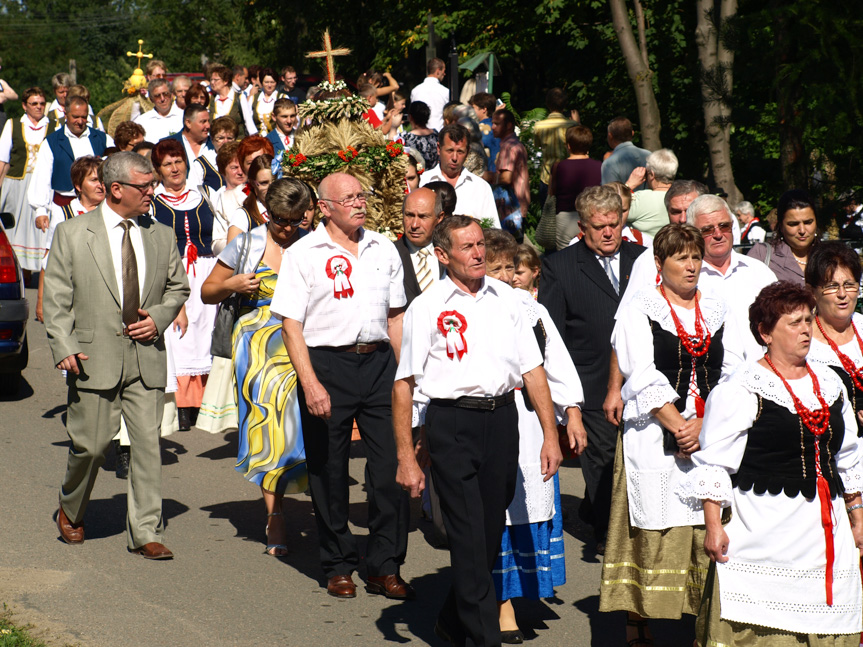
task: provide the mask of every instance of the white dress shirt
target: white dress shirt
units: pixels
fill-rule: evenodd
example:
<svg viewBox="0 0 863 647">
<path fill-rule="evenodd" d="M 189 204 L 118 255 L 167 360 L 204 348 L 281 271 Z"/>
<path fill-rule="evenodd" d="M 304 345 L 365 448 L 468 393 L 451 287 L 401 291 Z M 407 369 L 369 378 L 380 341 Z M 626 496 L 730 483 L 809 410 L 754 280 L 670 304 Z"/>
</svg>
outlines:
<svg viewBox="0 0 863 647">
<path fill-rule="evenodd" d="M 501 227 L 491 187 L 488 183 L 480 177 L 463 168 L 454 188 L 457 196 L 457 200 L 454 214 L 459 215 L 466 215 L 482 220 L 490 220 L 494 228 L 500 229 Z M 424 186 L 433 181 L 448 181 L 442 172 L 440 165 L 439 165 L 423 173 L 421 177 L 420 186 Z"/>
<path fill-rule="evenodd" d="M 110 251 L 119 295 L 122 303 L 123 294 L 122 265 L 122 241 L 124 233 L 124 228 L 120 226 L 124 219 L 111 209 L 106 203 L 102 204 L 102 214 L 108 235 Z M 139 298 L 143 298 L 143 290 L 146 274 L 146 261 L 141 232 L 136 218 L 129 218 L 133 224 L 129 229 L 131 243 L 135 253 L 138 272 L 138 278 Z"/>
<path fill-rule="evenodd" d="M 171 108 L 168 114 L 164 116 L 160 115 L 155 108 L 148 111 L 138 116 L 133 120 L 145 129 L 145 140 L 151 143 L 155 144 L 164 138 L 175 134 L 183 129 L 183 111 L 178 108 L 175 103 L 172 103 Z"/>
<path fill-rule="evenodd" d="M 463 396 L 488 397 L 503 395 L 523 385 L 522 375 L 542 364 L 542 358 L 533 332 L 524 318 L 519 296 L 512 287 L 486 276 L 476 297 L 465 292 L 446 276 L 412 302 L 405 315 L 400 360 L 395 379 L 415 378 L 420 399 L 455 399 Z M 467 351 L 459 357 L 457 353 L 448 354 L 448 338 L 452 349 L 452 336 L 461 333 Z M 461 331 L 441 332 L 450 328 L 442 322 L 442 317 L 457 317 Z"/>
<path fill-rule="evenodd" d="M 52 179 L 54 158 L 50 145 L 40 146 L 32 179 L 28 189 L 28 200 L 36 216 L 49 216 L 49 206 L 53 200 L 54 190 L 51 185 Z M 89 137 L 90 131 L 87 127 L 80 137 L 76 137 L 69 131 L 68 126 L 64 126 L 65 133 L 69 140 L 75 160 L 94 153 Z M 114 142 L 111 136 L 106 135 L 106 147 L 114 146 Z M 57 192 L 65 196 L 75 196 L 75 191 Z"/>
<path fill-rule="evenodd" d="M 420 101 L 426 103 L 429 107 L 430 111 L 430 115 L 427 127 L 440 132 L 444 125 L 443 118 L 443 109 L 445 105 L 450 99 L 450 91 L 438 81 L 436 77 L 427 76 L 421 84 L 413 88 L 410 98 L 412 103 L 415 101 Z"/>
<path fill-rule="evenodd" d="M 389 340 L 387 319 L 390 309 L 403 307 L 406 303 L 403 282 L 403 268 L 398 252 L 390 240 L 378 233 L 361 229 L 356 257 L 333 241 L 322 222 L 314 231 L 292 245 L 284 256 L 279 277 L 271 305 L 271 312 L 278 318 L 289 318 L 301 323 L 306 344 L 310 347 L 345 346 Z M 345 273 L 348 286 L 341 274 L 333 272 L 333 263 L 350 264 Z M 353 289 L 353 295 L 336 298 L 336 289 L 342 294 L 347 288 Z"/>
<path fill-rule="evenodd" d="M 20 119 L 8 119 L 0 135 L 0 162 L 10 163 L 13 141 L 12 128 L 23 128 L 23 138 L 30 148 L 24 174 L 34 172 L 38 148 L 44 140 L 47 134 L 48 118 L 44 116 L 34 127 L 33 123 L 27 115 L 23 115 Z"/>
</svg>

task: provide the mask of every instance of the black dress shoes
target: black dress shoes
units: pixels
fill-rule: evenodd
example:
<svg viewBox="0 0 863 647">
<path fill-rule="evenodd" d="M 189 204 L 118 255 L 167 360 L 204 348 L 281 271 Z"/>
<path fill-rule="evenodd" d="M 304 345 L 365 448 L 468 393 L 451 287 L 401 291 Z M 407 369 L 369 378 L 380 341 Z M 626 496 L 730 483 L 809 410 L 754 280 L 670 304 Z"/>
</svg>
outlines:
<svg viewBox="0 0 863 647">
<path fill-rule="evenodd" d="M 117 440 L 117 444 L 115 446 L 116 450 L 116 465 L 115 470 L 117 478 L 125 480 L 128 479 L 130 460 L 130 446 L 120 446 Z"/>
</svg>

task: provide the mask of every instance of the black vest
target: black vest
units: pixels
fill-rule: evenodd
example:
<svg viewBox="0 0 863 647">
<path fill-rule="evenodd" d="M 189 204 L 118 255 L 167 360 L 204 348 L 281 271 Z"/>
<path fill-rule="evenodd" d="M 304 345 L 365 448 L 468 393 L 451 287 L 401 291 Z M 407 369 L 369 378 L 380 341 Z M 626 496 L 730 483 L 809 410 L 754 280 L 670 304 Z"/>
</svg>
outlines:
<svg viewBox="0 0 863 647">
<path fill-rule="evenodd" d="M 754 490 L 757 495 L 766 492 L 776 495 L 784 491 L 787 496 L 794 497 L 802 493 L 808 500 L 817 497 L 817 475 L 815 467 L 815 442 L 820 446 L 822 473 L 828 484 L 833 498 L 842 493 L 844 489 L 836 467 L 835 455 L 841 447 L 844 436 L 844 423 L 841 412 L 844 400 L 841 393 L 830 407 L 830 425 L 825 433 L 818 438 L 803 424 L 799 416 L 781 405 L 758 395 L 759 413 L 748 433 L 746 448 L 738 471 L 731 476 L 733 486 L 743 491 Z"/>
<path fill-rule="evenodd" d="M 851 405 L 856 417 L 857 412 L 863 407 L 863 392 L 859 389 L 851 378 L 841 366 L 836 366 L 830 365 L 830 367 L 840 378 L 845 386 L 851 400 Z M 857 418 L 857 433 L 858 437 L 863 437 L 863 426 Z"/>
<path fill-rule="evenodd" d="M 199 256 L 208 256 L 213 255 L 212 246 L 212 228 L 214 216 L 206 200 L 202 200 L 196 208 L 185 211 L 176 209 L 165 202 L 159 195 L 153 199 L 155 217 L 157 221 L 171 228 L 174 232 L 180 256 L 184 258 L 187 245 L 187 238 L 185 230 L 185 220 L 188 213 L 189 225 L 189 238 L 196 248 Z"/>
</svg>

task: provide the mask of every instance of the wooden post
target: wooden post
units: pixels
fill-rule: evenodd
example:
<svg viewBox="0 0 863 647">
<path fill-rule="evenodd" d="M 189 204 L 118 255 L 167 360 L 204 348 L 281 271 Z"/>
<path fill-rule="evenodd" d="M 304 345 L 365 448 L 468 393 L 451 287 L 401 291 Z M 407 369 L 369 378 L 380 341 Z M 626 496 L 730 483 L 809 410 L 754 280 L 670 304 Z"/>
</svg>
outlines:
<svg viewBox="0 0 863 647">
<path fill-rule="evenodd" d="M 69 72 L 71 79 L 73 85 L 77 84 L 77 68 L 76 59 L 69 59 Z"/>
</svg>

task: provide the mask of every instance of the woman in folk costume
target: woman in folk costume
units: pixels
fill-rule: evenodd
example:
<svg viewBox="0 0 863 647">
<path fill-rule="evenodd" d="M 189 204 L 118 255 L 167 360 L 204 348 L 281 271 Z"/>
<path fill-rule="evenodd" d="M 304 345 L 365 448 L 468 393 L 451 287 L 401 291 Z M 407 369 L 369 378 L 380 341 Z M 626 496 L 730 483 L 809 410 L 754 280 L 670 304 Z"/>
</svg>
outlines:
<svg viewBox="0 0 863 647">
<path fill-rule="evenodd" d="M 713 562 L 700 612 L 699 645 L 858 647 L 863 619 L 859 548 L 863 547 L 863 471 L 854 413 L 840 378 L 828 366 L 806 361 L 812 339 L 814 298 L 807 288 L 785 281 L 765 286 L 750 308 L 750 332 L 769 349 L 762 359 L 742 365 L 709 397 L 700 439 L 702 448 L 692 456 L 694 467 L 677 490 L 683 500 L 703 502 L 706 533 L 704 548 Z M 723 508 L 730 508 L 732 518 L 725 526 L 720 519 Z"/>
<path fill-rule="evenodd" d="M 202 400 L 204 387 L 212 364 L 210 346 L 216 311 L 216 306 L 203 304 L 200 297 L 201 286 L 217 261 L 212 250 L 214 214 L 209 204 L 197 190 L 187 187 L 187 163 L 184 149 L 180 141 L 165 139 L 158 143 L 152 153 L 152 162 L 161 183 L 156 190 L 152 205 L 154 219 L 173 229 L 189 280 L 191 293 L 175 325 L 170 328 L 168 334 L 175 336 L 171 343 L 178 382 L 177 400 L 180 430 L 188 430 L 194 423 Z"/>
<path fill-rule="evenodd" d="M 525 638 L 517 624 L 512 599 L 521 597 L 535 599 L 555 597 L 554 589 L 566 583 L 563 534 L 563 518 L 558 476 L 548 481 L 544 478 L 540 457 L 544 435 L 538 418 L 521 391 L 517 391 L 515 400 L 519 419 L 519 442 L 518 473 L 514 498 L 507 509 L 506 525 L 497 559 L 492 572 L 498 601 L 502 644 L 521 644 Z M 574 452 L 578 456 L 586 446 L 586 432 L 581 421 L 580 407 L 583 401 L 581 382 L 560 334 L 547 311 L 528 290 L 516 290 L 522 298 L 523 316 L 529 321 L 543 353 L 545 370 L 558 418 L 564 420 L 578 440 Z M 512 234 L 496 229 L 485 229 L 484 233 L 486 248 L 486 275 L 513 286 L 518 245 Z"/>
<path fill-rule="evenodd" d="M 278 94 L 276 90 L 278 79 L 276 72 L 270 68 L 265 68 L 260 72 L 261 85 L 261 89 L 256 93 L 252 102 L 252 115 L 259 135 L 265 136 L 272 131 L 275 126 L 273 118 L 273 111 L 274 105 L 278 98 Z"/>
<path fill-rule="evenodd" d="M 35 221 L 35 213 L 28 202 L 27 193 L 36 161 L 36 155 L 46 136 L 54 130 L 54 125 L 45 115 L 46 97 L 41 89 L 34 87 L 24 91 L 22 100 L 25 114 L 19 119 L 7 119 L 0 136 L 0 212 L 11 212 L 15 218 L 15 226 L 6 233 L 21 266 L 25 273 L 25 278 L 29 279 L 30 272 L 40 270 L 47 246 L 46 240 L 47 222 L 37 228 Z"/>
<path fill-rule="evenodd" d="M 722 378 L 727 377 L 743 356 L 741 336 L 728 316 L 725 302 L 701 293 L 697 287 L 704 250 L 702 233 L 689 224 L 671 224 L 661 228 L 654 240 L 655 263 L 663 281 L 660 286 L 642 291 L 619 312 L 612 339 L 621 372 L 627 378 L 621 393 L 625 403 L 623 433 L 617 447 L 610 523 L 600 590 L 600 611 L 628 611 L 627 638 L 632 646 L 652 644 L 647 618 L 679 619 L 683 613 L 697 615 L 709 561 L 703 551 L 704 529 L 700 502 L 681 502 L 674 490 L 692 467 L 691 454 L 697 450 L 705 399 Z"/>
</svg>

